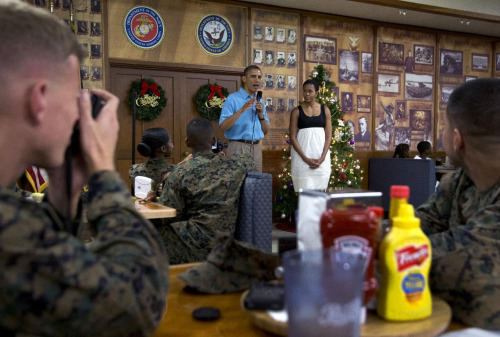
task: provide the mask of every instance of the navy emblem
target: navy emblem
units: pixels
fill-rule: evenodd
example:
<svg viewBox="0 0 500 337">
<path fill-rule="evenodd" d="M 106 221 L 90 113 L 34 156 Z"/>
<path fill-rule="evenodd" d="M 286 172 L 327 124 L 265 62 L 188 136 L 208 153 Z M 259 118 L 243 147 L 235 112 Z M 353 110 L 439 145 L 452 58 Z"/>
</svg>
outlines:
<svg viewBox="0 0 500 337">
<path fill-rule="evenodd" d="M 125 33 L 130 42 L 140 49 L 151 49 L 156 47 L 160 44 L 164 37 L 164 26 L 162 18 L 154 9 L 144 6 L 138 6 L 129 10 L 127 14 L 125 15 L 124 26 Z"/>
<path fill-rule="evenodd" d="M 217 15 L 207 15 L 200 20 L 197 29 L 197 33 L 198 41 L 206 53 L 215 56 L 221 56 L 228 52 L 232 46 L 233 42 L 232 26 L 224 17 Z"/>
</svg>

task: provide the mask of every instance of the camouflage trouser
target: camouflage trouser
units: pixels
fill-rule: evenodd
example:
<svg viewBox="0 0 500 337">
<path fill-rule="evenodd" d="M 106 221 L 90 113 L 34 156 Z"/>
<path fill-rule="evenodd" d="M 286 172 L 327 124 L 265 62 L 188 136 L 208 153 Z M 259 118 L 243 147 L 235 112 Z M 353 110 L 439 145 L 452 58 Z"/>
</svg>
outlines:
<svg viewBox="0 0 500 337">
<path fill-rule="evenodd" d="M 187 221 L 176 222 L 172 224 L 163 223 L 161 219 L 152 221 L 154 224 L 164 241 L 169 259 L 170 265 L 205 261 L 212 247 L 213 241 L 214 239 L 195 230 L 188 230 L 194 226 Z M 177 232 L 174 228 L 178 229 Z"/>
</svg>

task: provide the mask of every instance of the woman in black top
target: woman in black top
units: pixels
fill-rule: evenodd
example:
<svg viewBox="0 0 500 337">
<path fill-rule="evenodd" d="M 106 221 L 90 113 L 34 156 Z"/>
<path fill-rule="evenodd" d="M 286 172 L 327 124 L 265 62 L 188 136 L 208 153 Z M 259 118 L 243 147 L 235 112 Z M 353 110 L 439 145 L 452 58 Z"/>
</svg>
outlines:
<svg viewBox="0 0 500 337">
<path fill-rule="evenodd" d="M 303 90 L 304 100 L 302 104 L 292 110 L 290 117 L 290 124 L 289 128 L 290 140 L 292 146 L 291 157 L 291 173 L 295 191 L 299 191 L 299 189 L 327 189 L 331 171 L 330 151 L 329 150 L 332 138 L 332 130 L 330 109 L 316 101 L 319 90 L 319 84 L 314 80 L 306 80 L 303 85 Z"/>
</svg>

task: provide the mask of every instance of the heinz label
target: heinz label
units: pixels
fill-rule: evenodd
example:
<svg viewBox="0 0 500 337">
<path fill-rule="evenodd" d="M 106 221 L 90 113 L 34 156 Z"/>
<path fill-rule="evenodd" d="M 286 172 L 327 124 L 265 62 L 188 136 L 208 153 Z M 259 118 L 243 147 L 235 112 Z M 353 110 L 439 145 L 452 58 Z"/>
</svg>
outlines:
<svg viewBox="0 0 500 337">
<path fill-rule="evenodd" d="M 418 247 L 412 246 L 407 246 L 403 248 L 396 251 L 396 255 L 398 271 L 400 272 L 414 266 L 419 266 L 423 264 L 429 257 L 429 249 L 428 244 L 424 244 Z"/>
</svg>

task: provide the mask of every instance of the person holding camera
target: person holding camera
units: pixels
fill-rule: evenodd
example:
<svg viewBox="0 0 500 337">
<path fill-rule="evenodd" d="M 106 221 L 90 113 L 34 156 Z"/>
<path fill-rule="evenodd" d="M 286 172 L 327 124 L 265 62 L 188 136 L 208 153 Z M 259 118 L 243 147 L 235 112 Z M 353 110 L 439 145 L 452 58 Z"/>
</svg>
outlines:
<svg viewBox="0 0 500 337">
<path fill-rule="evenodd" d="M 238 201 L 243 181 L 249 171 L 255 171 L 255 164 L 250 156 L 237 154 L 230 156 L 224 156 L 213 152 L 212 148 L 215 143 L 214 130 L 211 122 L 204 118 L 195 118 L 187 126 L 186 145 L 192 149 L 193 159 L 176 165 L 167 178 L 158 203 L 175 208 L 177 213 L 175 218 L 162 219 L 153 221 L 165 242 L 171 264 L 205 261 L 211 249 L 216 231 L 227 232 L 234 235 L 238 210 Z"/>
<path fill-rule="evenodd" d="M 48 12 L 19 1 L 2 1 L 0 5 L 0 57 L 6 66 L 0 67 L 0 81 L 4 84 L 0 93 L 0 153 L 3 159 L 0 169 L 0 334 L 5 337 L 20 334 L 51 336 L 149 336 L 154 332 L 165 312 L 168 287 L 168 261 L 163 243 L 154 227 L 136 211 L 127 187 L 115 169 L 114 155 L 119 129 L 117 117 L 118 98 L 104 90 L 92 90 L 104 103 L 96 119 L 92 118 L 90 93 L 80 89 L 79 66 L 84 56 L 77 39 L 65 23 Z M 8 187 L 31 165 L 46 168 L 51 183 L 41 204 L 15 195 Z M 96 234 L 92 245 L 88 246 L 72 233 L 71 225 L 76 218 L 82 187 L 88 185 L 88 198 L 85 205 L 88 224 Z M 76 121 L 79 125 L 78 151 L 66 155 Z M 65 156 L 72 165 L 70 176 L 66 176 Z"/>
<path fill-rule="evenodd" d="M 262 172 L 262 150 L 260 142 L 268 132 L 269 128 L 269 120 L 266 112 L 266 108 L 262 102 L 262 96 L 258 97 L 257 93 L 261 85 L 262 76 L 260 68 L 255 65 L 251 65 L 245 68 L 242 78 L 243 85 L 238 92 L 233 93 L 228 96 L 223 106 L 219 122 L 219 126 L 224 132 L 225 137 L 229 140 L 227 154 L 229 156 L 233 154 L 248 154 L 254 159 L 257 170 Z"/>
</svg>

